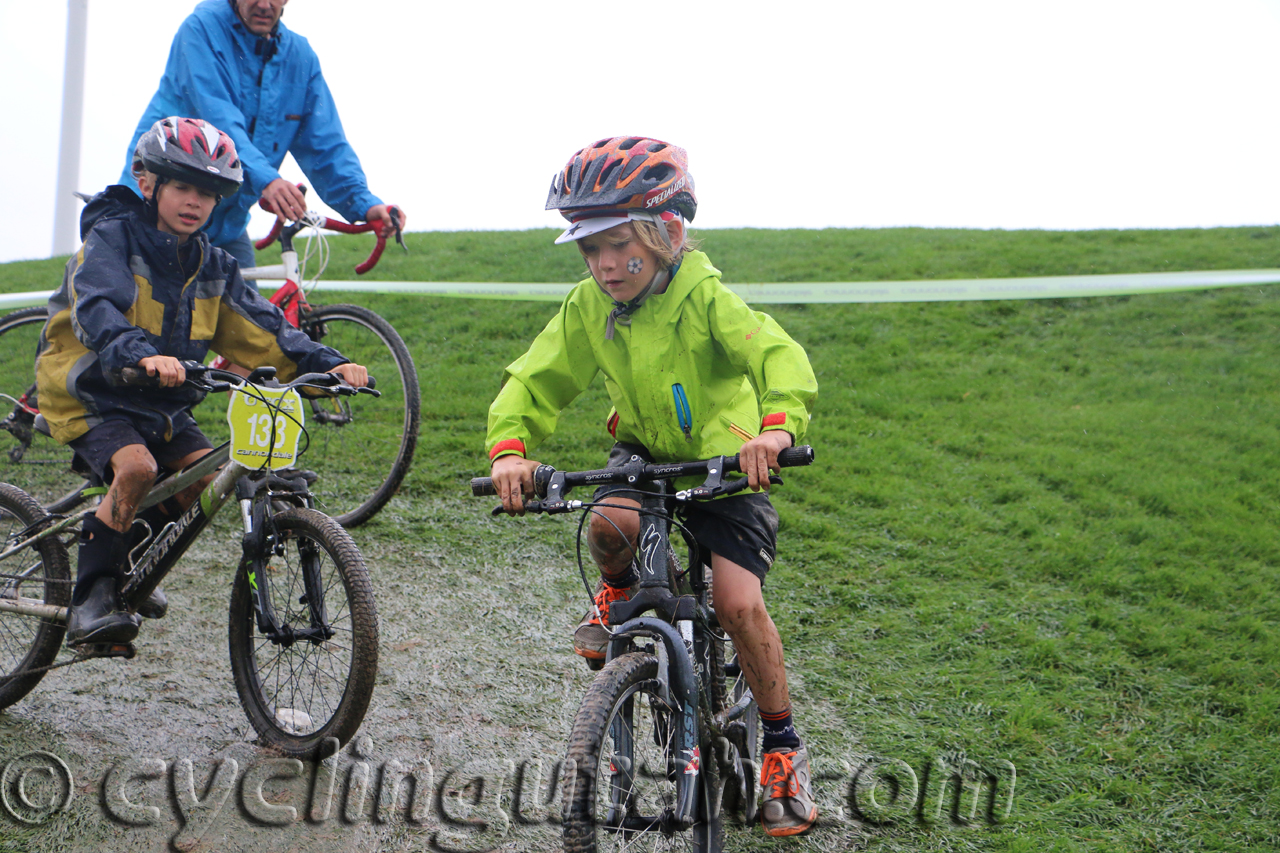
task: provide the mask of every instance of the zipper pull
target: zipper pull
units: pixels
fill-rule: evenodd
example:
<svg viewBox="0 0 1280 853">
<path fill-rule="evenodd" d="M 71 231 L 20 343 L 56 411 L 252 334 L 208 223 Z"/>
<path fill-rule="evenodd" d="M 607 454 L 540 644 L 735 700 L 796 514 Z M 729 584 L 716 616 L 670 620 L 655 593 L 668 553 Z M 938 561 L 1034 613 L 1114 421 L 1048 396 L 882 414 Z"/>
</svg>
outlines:
<svg viewBox="0 0 1280 853">
<path fill-rule="evenodd" d="M 672 387 L 678 423 L 685 436 L 687 442 L 692 442 L 692 419 L 688 401 L 681 383 L 675 383 Z"/>
</svg>

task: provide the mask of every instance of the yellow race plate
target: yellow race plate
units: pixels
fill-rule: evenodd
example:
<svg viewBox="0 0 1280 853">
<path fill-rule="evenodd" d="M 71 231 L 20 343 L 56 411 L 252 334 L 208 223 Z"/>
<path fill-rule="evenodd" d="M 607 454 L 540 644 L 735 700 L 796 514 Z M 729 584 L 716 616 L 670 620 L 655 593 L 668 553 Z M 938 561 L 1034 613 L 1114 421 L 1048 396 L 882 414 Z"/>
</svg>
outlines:
<svg viewBox="0 0 1280 853">
<path fill-rule="evenodd" d="M 302 402 L 299 394 L 294 389 L 276 389 L 253 387 L 247 392 L 238 389 L 232 392 L 227 415 L 231 433 L 230 446 L 230 459 L 246 467 L 279 469 L 291 466 L 296 458 L 304 420 Z"/>
</svg>

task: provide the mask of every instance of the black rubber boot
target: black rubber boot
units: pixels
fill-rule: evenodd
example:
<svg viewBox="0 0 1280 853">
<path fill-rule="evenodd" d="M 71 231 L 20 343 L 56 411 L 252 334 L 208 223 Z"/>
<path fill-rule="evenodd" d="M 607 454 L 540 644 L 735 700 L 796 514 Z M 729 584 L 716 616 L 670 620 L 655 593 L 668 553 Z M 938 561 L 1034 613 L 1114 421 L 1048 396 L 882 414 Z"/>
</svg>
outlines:
<svg viewBox="0 0 1280 853">
<path fill-rule="evenodd" d="M 136 637 L 140 620 L 121 609 L 118 596 L 117 568 L 124 555 L 125 537 L 92 515 L 83 522 L 78 553 L 77 581 L 74 589 L 68 618 L 67 645 L 72 646 L 84 643 L 129 643 Z"/>
<path fill-rule="evenodd" d="M 119 608 L 116 578 L 100 577 L 92 584 L 84 601 L 79 604 L 73 603 L 70 609 L 66 638 L 68 647 L 85 643 L 130 643 L 139 633 L 139 622 L 137 618 Z"/>
</svg>

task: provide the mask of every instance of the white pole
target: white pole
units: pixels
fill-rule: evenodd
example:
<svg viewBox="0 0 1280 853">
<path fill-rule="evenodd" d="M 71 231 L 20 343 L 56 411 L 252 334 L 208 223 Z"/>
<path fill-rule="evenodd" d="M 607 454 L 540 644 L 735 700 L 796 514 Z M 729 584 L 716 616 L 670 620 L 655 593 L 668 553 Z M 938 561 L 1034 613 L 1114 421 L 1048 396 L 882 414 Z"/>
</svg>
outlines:
<svg viewBox="0 0 1280 853">
<path fill-rule="evenodd" d="M 68 14 L 59 158 L 52 253 L 57 256 L 73 253 L 79 244 L 78 217 L 79 204 L 73 193 L 78 189 L 84 90 L 88 0 L 68 0 Z"/>
</svg>

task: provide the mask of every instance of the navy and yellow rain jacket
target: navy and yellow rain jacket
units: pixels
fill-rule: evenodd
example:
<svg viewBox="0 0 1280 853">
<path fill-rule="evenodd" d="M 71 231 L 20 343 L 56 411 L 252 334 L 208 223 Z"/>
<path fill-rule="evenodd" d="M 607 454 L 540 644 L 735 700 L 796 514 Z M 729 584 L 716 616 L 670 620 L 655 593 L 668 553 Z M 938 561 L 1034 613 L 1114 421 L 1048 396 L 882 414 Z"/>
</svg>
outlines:
<svg viewBox="0 0 1280 853">
<path fill-rule="evenodd" d="M 154 227 L 154 213 L 127 187 L 112 186 L 89 201 L 81 216 L 82 247 L 68 262 L 61 287 L 52 295 L 37 362 L 40 408 L 56 440 L 66 444 L 107 419 L 129 420 L 148 440 L 166 440 L 192 421 L 189 411 L 204 395 L 192 388 L 151 389 L 115 386 L 107 379 L 113 372 L 156 354 L 203 362 L 210 349 L 247 367 L 275 366 L 283 382 L 302 372 L 324 372 L 348 360 L 334 349 L 314 342 L 286 322 L 280 310 L 247 286 L 234 258 L 211 245 L 202 231 L 191 237 L 185 263 L 180 259 L 178 238 Z"/>
</svg>

